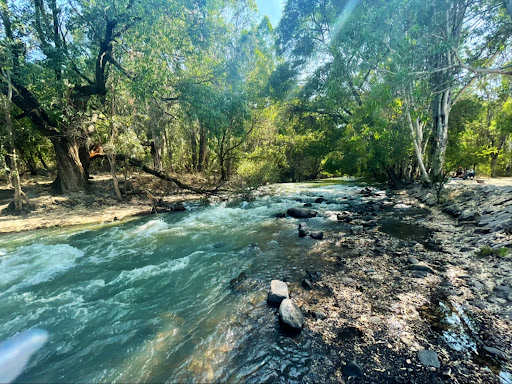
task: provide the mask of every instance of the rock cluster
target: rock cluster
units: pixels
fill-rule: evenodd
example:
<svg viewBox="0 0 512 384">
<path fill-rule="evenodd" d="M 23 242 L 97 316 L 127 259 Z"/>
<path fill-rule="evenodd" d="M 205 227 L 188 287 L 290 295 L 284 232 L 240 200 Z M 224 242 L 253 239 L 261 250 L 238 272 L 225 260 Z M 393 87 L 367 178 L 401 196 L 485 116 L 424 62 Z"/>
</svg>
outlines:
<svg viewBox="0 0 512 384">
<path fill-rule="evenodd" d="M 487 245 L 493 248 L 512 248 L 512 186 L 477 185 L 471 185 L 455 183 L 448 183 L 442 193 L 440 199 L 442 210 L 462 222 L 471 223 L 477 226 L 475 233 L 482 235 L 477 245 L 482 246 Z M 438 202 L 433 192 L 417 185 L 409 189 L 408 193 L 427 205 L 434 205 Z"/>
<path fill-rule="evenodd" d="M 293 333 L 300 333 L 304 323 L 304 318 L 300 309 L 289 297 L 288 287 L 285 282 L 277 280 L 272 280 L 270 286 L 267 301 L 270 306 L 277 307 L 279 308 L 279 317 L 280 323 L 284 330 Z"/>
</svg>

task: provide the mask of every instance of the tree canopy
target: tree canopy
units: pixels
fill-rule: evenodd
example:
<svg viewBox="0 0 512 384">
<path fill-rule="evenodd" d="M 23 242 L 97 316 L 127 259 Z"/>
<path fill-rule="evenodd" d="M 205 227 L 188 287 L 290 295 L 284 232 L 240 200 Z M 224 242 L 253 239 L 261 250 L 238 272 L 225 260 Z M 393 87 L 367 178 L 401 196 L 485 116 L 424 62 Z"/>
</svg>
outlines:
<svg viewBox="0 0 512 384">
<path fill-rule="evenodd" d="M 426 182 L 440 181 L 453 167 L 477 168 L 494 176 L 512 173 L 512 102 L 509 83 L 512 72 L 510 37 L 512 30 L 511 3 L 499 0 L 432 0 L 288 0 L 278 26 L 272 26 L 268 18 L 259 16 L 254 1 L 185 0 L 115 1 L 1 0 L 0 91 L 8 102 L 4 114 L 12 116 L 12 137 L 6 128 L 0 131 L 2 158 L 10 159 L 17 150 L 21 171 L 36 172 L 38 167 L 56 168 L 55 191 L 74 192 L 87 188 L 89 173 L 98 148 L 109 158 L 115 179 L 116 159 L 132 158 L 160 173 L 200 172 L 225 182 L 232 177 L 248 185 L 274 181 L 301 180 L 327 175 L 360 175 L 392 180 L 421 178 Z M 9 173 L 11 161 L 4 161 L 4 169 Z"/>
</svg>

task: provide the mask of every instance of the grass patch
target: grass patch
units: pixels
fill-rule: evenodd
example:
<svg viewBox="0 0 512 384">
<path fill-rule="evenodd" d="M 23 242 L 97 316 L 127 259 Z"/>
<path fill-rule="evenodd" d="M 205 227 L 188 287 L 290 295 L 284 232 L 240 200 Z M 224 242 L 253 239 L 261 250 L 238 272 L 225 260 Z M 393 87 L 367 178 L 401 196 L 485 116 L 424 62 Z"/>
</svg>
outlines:
<svg viewBox="0 0 512 384">
<path fill-rule="evenodd" d="M 476 253 L 477 256 L 482 258 L 487 257 L 494 257 L 492 256 L 504 258 L 508 256 L 509 252 L 509 249 L 504 247 L 498 248 L 493 248 L 486 246 L 484 246 L 478 251 Z"/>
</svg>

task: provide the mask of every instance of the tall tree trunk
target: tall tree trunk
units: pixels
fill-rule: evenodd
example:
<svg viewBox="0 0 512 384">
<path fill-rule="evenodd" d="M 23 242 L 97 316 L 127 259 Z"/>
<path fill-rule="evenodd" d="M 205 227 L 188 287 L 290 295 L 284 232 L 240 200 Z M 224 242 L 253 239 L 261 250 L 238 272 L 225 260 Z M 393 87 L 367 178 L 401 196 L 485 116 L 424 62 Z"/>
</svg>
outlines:
<svg viewBox="0 0 512 384">
<path fill-rule="evenodd" d="M 496 177 L 496 166 L 499 155 L 499 152 L 494 152 L 496 153 L 491 153 L 491 161 L 490 165 L 491 171 L 491 177 Z"/>
<path fill-rule="evenodd" d="M 58 175 L 56 179 L 52 184 L 53 189 L 59 192 L 77 192 L 84 189 L 87 181 L 84 169 L 80 160 L 78 143 L 74 140 L 64 136 L 59 137 L 55 137 L 51 139 L 55 151 Z"/>
<path fill-rule="evenodd" d="M 108 158 L 111 168 L 111 174 L 115 193 L 118 201 L 122 201 L 122 195 L 120 190 L 118 181 L 116 173 L 116 152 L 117 132 L 118 134 L 117 126 L 115 123 L 114 118 L 116 114 L 115 105 L 115 89 L 114 86 L 112 90 L 111 109 L 111 130 L 110 141 L 112 152 Z M 125 182 L 125 194 L 126 192 L 126 180 Z"/>
<path fill-rule="evenodd" d="M 207 149 L 207 142 L 206 129 L 205 129 L 201 127 L 200 129 L 199 136 L 199 151 L 198 166 L 197 168 L 198 172 L 203 172 L 205 168 L 205 164 Z"/>
<path fill-rule="evenodd" d="M 421 142 L 422 138 L 422 124 L 417 118 L 415 122 L 416 126 L 414 126 L 411 117 L 409 110 L 406 110 L 407 121 L 410 128 L 411 133 L 415 150 L 417 161 L 421 171 L 422 179 L 425 181 L 430 183 L 430 179 L 428 175 L 423 161 L 422 144 Z"/>
<path fill-rule="evenodd" d="M 434 180 L 441 180 L 444 173 L 445 159 L 445 155 L 448 143 L 448 127 L 449 115 L 451 107 L 451 89 L 448 89 L 436 95 L 432 103 L 433 123 L 432 160 L 432 173 Z"/>
<path fill-rule="evenodd" d="M 10 153 L 10 159 L 11 179 L 14 189 L 14 200 L 15 210 L 18 211 L 22 210 L 23 206 L 23 202 L 21 194 L 21 184 L 17 164 L 17 158 L 16 149 L 14 143 L 14 135 L 10 110 L 11 106 L 10 106 L 12 98 L 12 87 L 9 80 L 8 83 L 8 94 L 6 99 L 4 99 L 4 108 L 8 137 Z"/>
<path fill-rule="evenodd" d="M 197 171 L 198 164 L 197 159 L 197 141 L 195 129 L 194 130 L 192 126 L 191 129 L 189 133 L 190 142 L 191 156 L 191 167 L 192 171 Z"/>
<path fill-rule="evenodd" d="M 7 78 L 8 89 L 7 96 L 4 101 L 5 117 L 7 129 L 8 139 L 10 150 L 10 160 L 11 178 L 14 189 L 14 205 L 16 211 L 21 211 L 23 208 L 23 199 L 30 205 L 30 203 L 28 199 L 21 189 L 21 183 L 17 163 L 17 151 L 15 147 L 14 133 L 11 114 L 12 90 L 12 86 L 9 73 L 2 74 Z"/>
</svg>

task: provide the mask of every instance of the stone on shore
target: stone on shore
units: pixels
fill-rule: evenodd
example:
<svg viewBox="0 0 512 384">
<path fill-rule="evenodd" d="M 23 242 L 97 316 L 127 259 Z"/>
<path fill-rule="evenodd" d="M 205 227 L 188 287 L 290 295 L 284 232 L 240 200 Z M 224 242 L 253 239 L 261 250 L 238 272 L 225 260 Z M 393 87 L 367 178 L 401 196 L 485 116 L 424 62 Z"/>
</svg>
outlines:
<svg viewBox="0 0 512 384">
<path fill-rule="evenodd" d="M 268 304 L 275 307 L 279 307 L 282 301 L 289 298 L 288 287 L 286 283 L 282 281 L 276 280 L 271 281 L 270 289 L 268 293 L 268 297 L 267 300 Z"/>
<path fill-rule="evenodd" d="M 309 209 L 295 208 L 291 208 L 287 210 L 287 214 L 292 217 L 297 218 L 310 218 L 315 217 L 317 216 L 317 212 L 313 210 Z"/>
<path fill-rule="evenodd" d="M 297 305 L 290 299 L 286 298 L 281 303 L 279 307 L 279 316 L 282 326 L 287 330 L 296 332 L 300 332 L 303 326 L 304 322 L 304 318 L 302 313 Z"/>
<path fill-rule="evenodd" d="M 414 271 L 419 271 L 426 272 L 434 274 L 435 272 L 430 267 L 423 265 L 417 264 L 413 264 L 408 266 L 408 269 Z"/>
<path fill-rule="evenodd" d="M 437 353 L 433 351 L 425 350 L 420 350 L 418 353 L 418 357 L 421 363 L 426 366 L 432 366 L 430 367 L 440 368 L 440 364 Z"/>
</svg>

